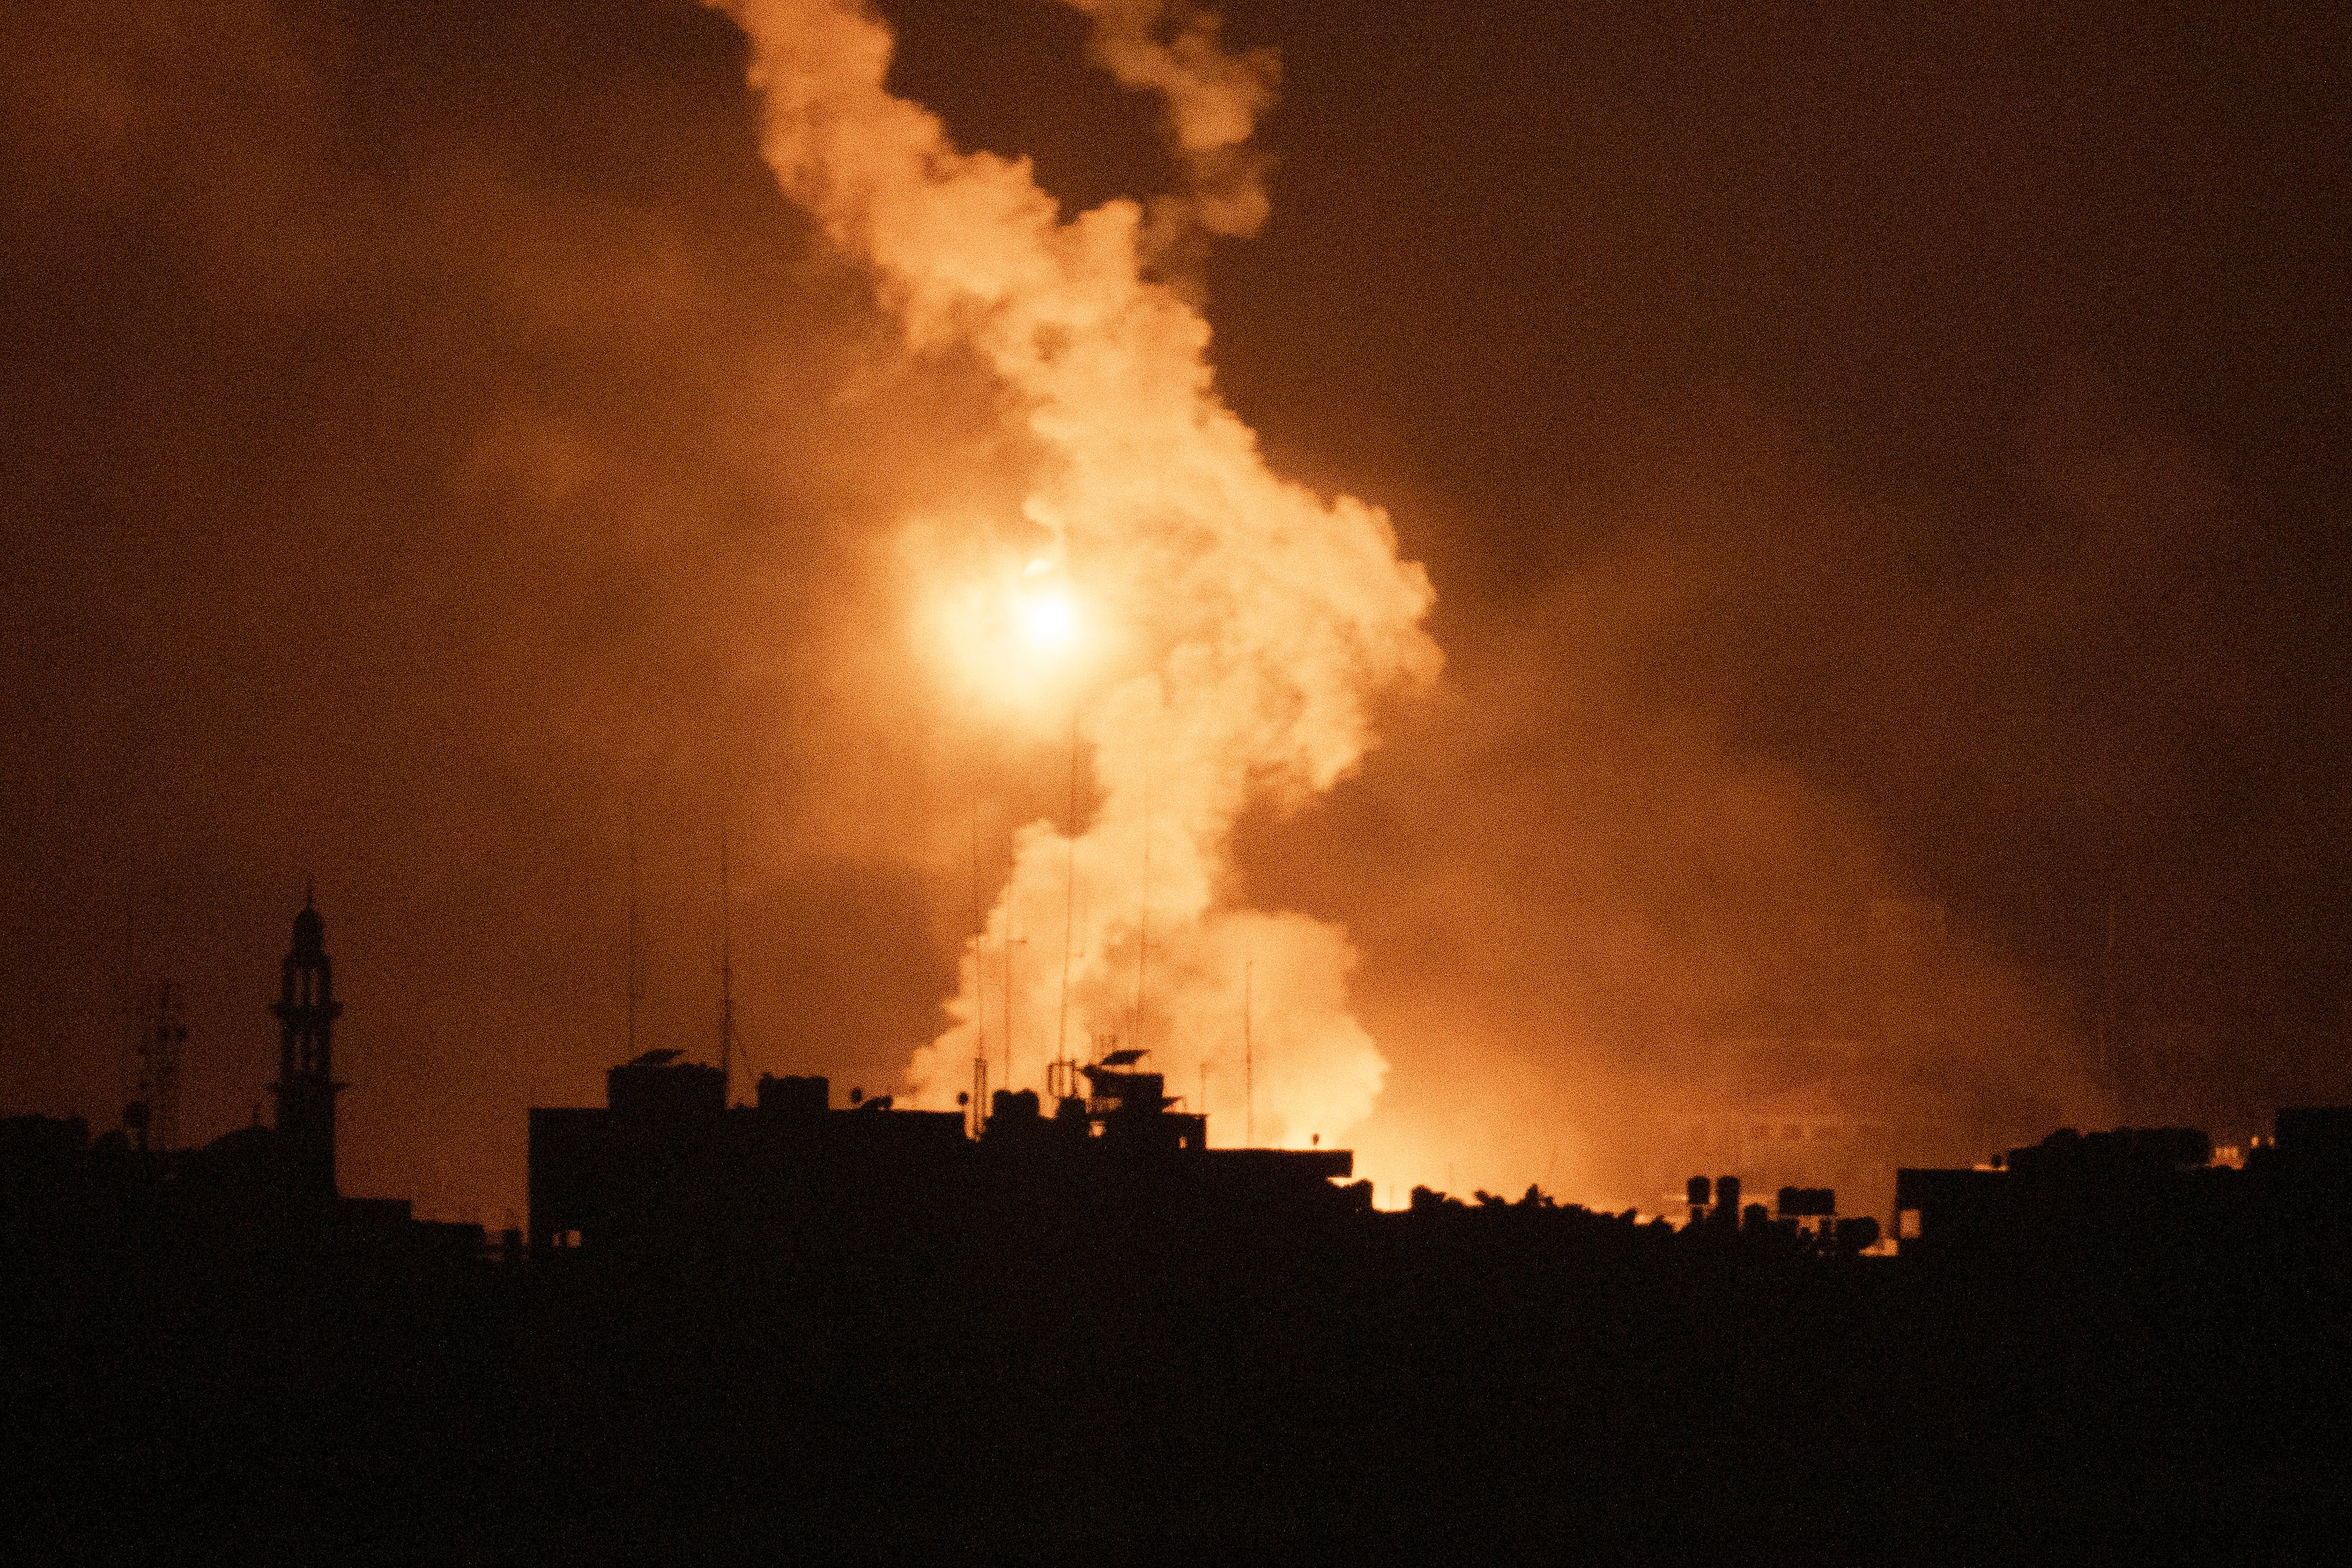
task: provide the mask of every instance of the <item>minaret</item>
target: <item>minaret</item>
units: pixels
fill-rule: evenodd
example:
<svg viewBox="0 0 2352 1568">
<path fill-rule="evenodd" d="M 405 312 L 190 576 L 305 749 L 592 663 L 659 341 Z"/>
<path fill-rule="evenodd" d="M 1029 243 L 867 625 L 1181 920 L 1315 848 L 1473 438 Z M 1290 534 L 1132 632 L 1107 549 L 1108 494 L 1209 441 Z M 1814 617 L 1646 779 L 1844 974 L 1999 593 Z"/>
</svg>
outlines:
<svg viewBox="0 0 2352 1568">
<path fill-rule="evenodd" d="M 335 1095 L 347 1086 L 332 1079 L 331 1026 L 342 1009 L 331 993 L 331 961 L 323 950 L 323 925 L 306 887 L 306 904 L 294 919 L 291 945 L 282 965 L 281 997 L 269 1010 L 281 1023 L 279 1079 L 272 1087 L 277 1098 L 276 1127 L 282 1150 L 295 1173 L 299 1190 L 312 1196 L 335 1196 Z"/>
</svg>

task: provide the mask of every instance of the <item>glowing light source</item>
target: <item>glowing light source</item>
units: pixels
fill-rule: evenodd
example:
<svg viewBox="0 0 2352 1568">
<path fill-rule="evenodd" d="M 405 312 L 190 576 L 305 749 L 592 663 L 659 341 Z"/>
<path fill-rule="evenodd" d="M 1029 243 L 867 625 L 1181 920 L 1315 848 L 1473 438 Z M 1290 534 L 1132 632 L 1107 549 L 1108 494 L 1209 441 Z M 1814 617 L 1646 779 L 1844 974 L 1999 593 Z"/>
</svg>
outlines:
<svg viewBox="0 0 2352 1568">
<path fill-rule="evenodd" d="M 992 710 L 1037 720 L 1057 713 L 1056 725 L 1066 725 L 1074 694 L 1099 677 L 1119 641 L 1118 629 L 1099 600 L 1069 580 L 1060 563 L 1045 558 L 1015 558 L 977 567 L 928 597 L 929 609 L 919 636 L 941 657 L 943 670 L 959 683 L 989 699 Z"/>
<path fill-rule="evenodd" d="M 1055 588 L 1024 595 L 1016 602 L 1015 616 L 1024 641 L 1038 652 L 1061 652 L 1070 647 L 1076 638 L 1078 628 L 1076 608 L 1067 595 Z"/>
</svg>

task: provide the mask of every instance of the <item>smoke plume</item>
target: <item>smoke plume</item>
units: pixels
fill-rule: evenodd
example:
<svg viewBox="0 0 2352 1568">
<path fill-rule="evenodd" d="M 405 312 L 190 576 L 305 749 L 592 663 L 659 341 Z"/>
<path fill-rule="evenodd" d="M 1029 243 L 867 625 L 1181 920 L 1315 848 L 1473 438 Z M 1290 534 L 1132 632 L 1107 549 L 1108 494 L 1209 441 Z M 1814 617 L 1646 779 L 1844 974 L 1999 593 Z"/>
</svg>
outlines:
<svg viewBox="0 0 2352 1568">
<path fill-rule="evenodd" d="M 919 1101 L 944 1105 L 992 1053 L 998 1084 L 1037 1084 L 1048 1056 L 1085 1058 L 1111 1038 L 1150 1050 L 1175 1090 L 1204 1097 L 1227 1141 L 1248 1130 L 1280 1142 L 1339 1132 L 1370 1110 L 1387 1065 L 1347 1005 L 1350 946 L 1332 925 L 1231 908 L 1230 840 L 1236 819 L 1255 799 L 1294 801 L 1330 788 L 1372 744 L 1367 703 L 1382 689 L 1433 678 L 1440 656 L 1419 625 L 1433 598 L 1423 572 L 1401 561 L 1385 515 L 1349 497 L 1328 502 L 1267 471 L 1252 434 L 1217 398 L 1205 358 L 1208 326 L 1164 271 L 1188 233 L 1247 234 L 1266 210 L 1247 137 L 1271 97 L 1271 60 L 1222 52 L 1213 19 L 1153 5 L 1088 3 L 1097 57 L 1124 83 L 1160 93 L 1189 188 L 1153 214 L 1118 199 L 1065 222 L 1025 163 L 951 147 L 937 118 L 885 89 L 890 36 L 860 8 L 813 0 L 730 6 L 753 40 L 751 79 L 766 97 L 765 153 L 785 188 L 814 213 L 834 242 L 868 262 L 917 353 L 975 353 L 1021 403 L 1037 454 L 1016 519 L 922 522 L 909 531 L 908 566 L 938 576 L 939 631 L 1012 722 L 1067 725 L 1075 815 L 1081 746 L 1092 770 L 1092 818 L 1021 829 L 1009 881 L 963 958 L 954 1026 L 916 1055 L 908 1074 Z"/>
</svg>

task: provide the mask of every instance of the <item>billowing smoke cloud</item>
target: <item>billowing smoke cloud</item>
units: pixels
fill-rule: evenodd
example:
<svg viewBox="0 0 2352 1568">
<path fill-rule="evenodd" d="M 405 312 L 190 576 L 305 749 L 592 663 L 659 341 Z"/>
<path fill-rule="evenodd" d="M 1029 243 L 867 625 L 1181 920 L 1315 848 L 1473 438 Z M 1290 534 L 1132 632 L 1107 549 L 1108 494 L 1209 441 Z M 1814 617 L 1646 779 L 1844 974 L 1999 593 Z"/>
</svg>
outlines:
<svg viewBox="0 0 2352 1568">
<path fill-rule="evenodd" d="M 1420 568 L 1401 563 L 1386 516 L 1351 498 L 1328 502 L 1270 474 L 1249 431 L 1213 395 L 1202 318 L 1151 266 L 1180 250 L 1181 226 L 1238 235 L 1262 221 L 1265 201 L 1244 144 L 1270 94 L 1271 64 L 1220 52 L 1213 22 L 1189 14 L 1160 41 L 1159 5 L 1095 4 L 1095 50 L 1122 81 L 1161 93 L 1190 186 L 1149 237 L 1139 205 L 1115 200 L 1066 223 L 1024 163 L 955 150 L 934 116 L 885 90 L 889 35 L 862 8 L 814 1 L 733 6 L 754 42 L 751 79 L 766 96 L 765 150 L 786 189 L 810 206 L 835 242 L 869 262 L 918 351 L 974 351 L 1017 397 L 1039 453 L 1016 519 L 996 520 L 999 587 L 958 590 L 934 561 L 962 658 L 1006 699 L 1007 720 L 1066 711 L 1072 748 L 1087 747 L 1097 801 L 1090 822 L 1024 827 L 1003 896 L 965 956 L 953 1027 L 913 1059 L 911 1090 L 927 1104 L 950 1103 L 998 1026 L 998 1082 L 1038 1084 L 1046 1055 L 1084 1058 L 1112 1038 L 1148 1049 L 1177 1090 L 1206 1096 L 1228 1140 L 1247 1130 L 1295 1142 L 1343 1131 L 1371 1109 L 1386 1064 L 1346 1005 L 1349 947 L 1338 930 L 1305 918 L 1231 910 L 1228 844 L 1236 818 L 1262 795 L 1292 801 L 1329 788 L 1371 745 L 1367 702 L 1382 689 L 1433 677 L 1439 654 L 1419 626 L 1432 594 Z M 1252 1016 L 1262 1008 L 1267 1070 L 1245 1102 L 1256 1037 Z M 936 519 L 913 537 L 937 541 Z"/>
</svg>

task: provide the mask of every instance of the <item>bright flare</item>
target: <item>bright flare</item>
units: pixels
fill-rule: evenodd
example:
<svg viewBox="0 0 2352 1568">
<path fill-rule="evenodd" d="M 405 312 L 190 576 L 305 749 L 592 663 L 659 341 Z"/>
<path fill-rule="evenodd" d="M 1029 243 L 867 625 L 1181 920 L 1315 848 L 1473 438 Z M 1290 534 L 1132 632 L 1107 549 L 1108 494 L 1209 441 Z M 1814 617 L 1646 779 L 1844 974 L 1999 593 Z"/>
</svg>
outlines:
<svg viewBox="0 0 2352 1568">
<path fill-rule="evenodd" d="M 924 608 L 912 630 L 917 645 L 933 654 L 943 683 L 982 701 L 992 714 L 1016 725 L 1048 726 L 1056 734 L 1066 729 L 1073 702 L 1122 646 L 1118 629 L 1096 602 L 1056 576 L 1046 563 L 1033 563 L 1024 571 L 1003 564 L 973 573 L 968 563 L 942 565 L 909 561 L 910 570 L 942 580 L 918 599 Z"/>
<path fill-rule="evenodd" d="M 1015 617 L 1024 641 L 1039 653 L 1061 653 L 1070 648 L 1077 639 L 1078 614 L 1067 595 L 1056 589 L 1023 596 L 1015 607 Z"/>
<path fill-rule="evenodd" d="M 1056 1045 L 1085 1058 L 1108 1036 L 1145 1049 L 1176 1093 L 1207 1101 L 1216 1142 L 1233 1143 L 1252 1122 L 1263 1143 L 1330 1147 L 1373 1107 L 1387 1063 L 1348 1005 L 1353 952 L 1339 928 L 1300 915 L 1234 909 L 1230 846 L 1235 822 L 1258 800 L 1292 805 L 1336 784 L 1370 749 L 1374 696 L 1434 678 L 1441 657 L 1421 625 L 1433 597 L 1423 570 L 1400 559 L 1387 516 L 1352 498 L 1323 499 L 1267 471 L 1254 435 L 1215 395 L 1206 321 L 1157 269 L 1189 254 L 1186 234 L 1246 235 L 1265 215 L 1251 129 L 1273 100 L 1272 57 L 1224 51 L 1209 14 L 1149 0 L 1070 0 L 1093 20 L 1095 55 L 1125 84 L 1159 92 L 1188 189 L 1151 206 L 1115 200 L 1067 221 L 1024 163 L 955 150 L 934 116 L 887 91 L 890 37 L 863 0 L 721 0 L 751 34 L 768 162 L 842 251 L 866 262 L 916 353 L 969 353 L 991 367 L 1038 458 L 1018 513 L 1052 539 L 1017 571 L 969 559 L 988 529 L 908 524 L 908 569 L 939 582 L 940 648 L 954 679 L 1087 747 L 1098 811 L 1087 824 L 1033 823 L 1016 833 L 1012 877 L 965 956 L 951 1027 L 909 1064 L 913 1099 L 942 1108 L 968 1083 L 982 1007 L 1013 1035 L 1011 1087 L 1037 1087 Z"/>
</svg>

